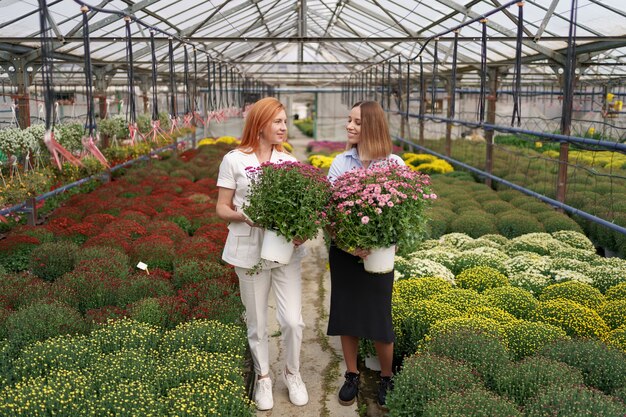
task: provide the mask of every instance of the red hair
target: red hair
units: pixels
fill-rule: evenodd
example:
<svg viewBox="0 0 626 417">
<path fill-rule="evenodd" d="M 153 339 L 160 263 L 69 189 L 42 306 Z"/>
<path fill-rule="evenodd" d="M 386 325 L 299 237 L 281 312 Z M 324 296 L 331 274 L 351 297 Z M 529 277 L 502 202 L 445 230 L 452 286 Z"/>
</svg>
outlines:
<svg viewBox="0 0 626 417">
<path fill-rule="evenodd" d="M 246 121 L 244 127 L 241 138 L 241 143 L 238 148 L 247 153 L 255 152 L 259 146 L 259 135 L 262 130 L 271 123 L 279 112 L 285 110 L 283 104 L 274 97 L 266 97 L 256 102 L 251 108 L 246 117 Z M 275 144 L 274 147 L 277 151 L 284 152 L 282 144 Z"/>
</svg>

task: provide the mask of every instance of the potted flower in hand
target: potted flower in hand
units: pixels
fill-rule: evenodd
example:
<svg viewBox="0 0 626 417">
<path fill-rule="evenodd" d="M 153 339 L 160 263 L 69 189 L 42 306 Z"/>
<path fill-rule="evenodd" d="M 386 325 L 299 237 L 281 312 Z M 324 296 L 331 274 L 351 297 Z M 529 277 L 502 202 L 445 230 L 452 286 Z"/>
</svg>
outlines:
<svg viewBox="0 0 626 417">
<path fill-rule="evenodd" d="M 251 182 L 248 194 L 248 204 L 244 205 L 243 210 L 248 217 L 256 224 L 265 229 L 264 241 L 261 253 L 261 258 L 286 264 L 290 260 L 293 249 L 293 240 L 302 241 L 314 238 L 320 229 L 328 224 L 326 209 L 330 194 L 330 185 L 324 174 L 320 169 L 297 162 L 286 161 L 278 163 L 267 162 L 257 167 L 248 167 L 247 172 Z M 275 253 L 268 249 L 275 238 L 279 238 L 286 244 L 285 248 Z"/>
<path fill-rule="evenodd" d="M 413 171 L 408 167 L 395 164 L 387 164 L 367 169 L 351 170 L 338 177 L 333 184 L 330 203 L 331 229 L 337 246 L 351 253 L 359 249 L 370 249 L 370 254 L 364 259 L 367 272 L 384 273 L 392 270 L 396 247 L 402 253 L 413 252 L 422 238 L 425 222 L 424 210 L 428 201 L 437 197 L 429 189 L 430 178 L 426 175 Z M 376 265 L 380 255 L 386 264 Z"/>
</svg>

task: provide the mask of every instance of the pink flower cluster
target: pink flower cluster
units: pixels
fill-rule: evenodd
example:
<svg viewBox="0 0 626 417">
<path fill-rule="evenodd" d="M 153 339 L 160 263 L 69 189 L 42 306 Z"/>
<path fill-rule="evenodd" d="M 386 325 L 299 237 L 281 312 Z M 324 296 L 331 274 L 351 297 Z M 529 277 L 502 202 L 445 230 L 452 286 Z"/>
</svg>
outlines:
<svg viewBox="0 0 626 417">
<path fill-rule="evenodd" d="M 412 170 L 408 167 L 395 164 L 388 164 L 367 169 L 358 169 L 344 173 L 333 184 L 331 197 L 332 219 L 331 227 L 333 227 L 338 242 L 342 242 L 345 248 L 369 248 L 389 246 L 391 244 L 414 240 L 406 234 L 419 234 L 419 227 L 423 222 L 422 214 L 427 200 L 435 199 L 436 195 L 430 191 L 430 180 L 428 176 Z"/>
</svg>

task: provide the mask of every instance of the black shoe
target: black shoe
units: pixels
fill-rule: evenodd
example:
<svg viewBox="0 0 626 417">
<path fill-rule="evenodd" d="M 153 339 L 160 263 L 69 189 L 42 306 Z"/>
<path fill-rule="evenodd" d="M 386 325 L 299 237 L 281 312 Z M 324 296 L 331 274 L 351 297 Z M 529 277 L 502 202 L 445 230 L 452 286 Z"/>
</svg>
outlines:
<svg viewBox="0 0 626 417">
<path fill-rule="evenodd" d="M 345 372 L 345 381 L 339 392 L 338 398 L 341 405 L 348 406 L 353 404 L 357 396 L 358 392 L 359 378 L 359 374 L 350 372 Z"/>
<path fill-rule="evenodd" d="M 393 390 L 393 385 L 394 387 L 393 380 L 389 377 L 381 377 L 381 380 L 379 384 L 378 395 L 378 403 L 381 407 L 386 405 L 386 398 L 389 391 Z"/>
</svg>

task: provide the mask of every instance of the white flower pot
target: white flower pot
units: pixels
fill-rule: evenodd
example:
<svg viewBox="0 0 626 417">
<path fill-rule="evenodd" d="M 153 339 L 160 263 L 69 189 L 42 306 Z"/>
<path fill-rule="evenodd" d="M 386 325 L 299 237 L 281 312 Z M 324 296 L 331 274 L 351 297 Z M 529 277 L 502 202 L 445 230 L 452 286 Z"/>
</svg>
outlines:
<svg viewBox="0 0 626 417">
<path fill-rule="evenodd" d="M 288 264 L 292 256 L 294 249 L 293 242 L 287 241 L 285 237 L 279 235 L 272 230 L 265 230 L 264 232 L 264 237 L 261 252 L 261 258 L 270 261 L 277 262 L 283 264 Z"/>
<path fill-rule="evenodd" d="M 365 358 L 365 366 L 369 369 L 375 371 L 381 371 L 381 367 L 380 362 L 378 356 L 368 356 L 366 357 Z"/>
<path fill-rule="evenodd" d="M 372 249 L 369 255 L 364 260 L 364 267 L 367 272 L 374 273 L 386 273 L 390 272 L 394 269 L 395 251 L 395 245 L 385 248 L 378 248 Z"/>
</svg>

